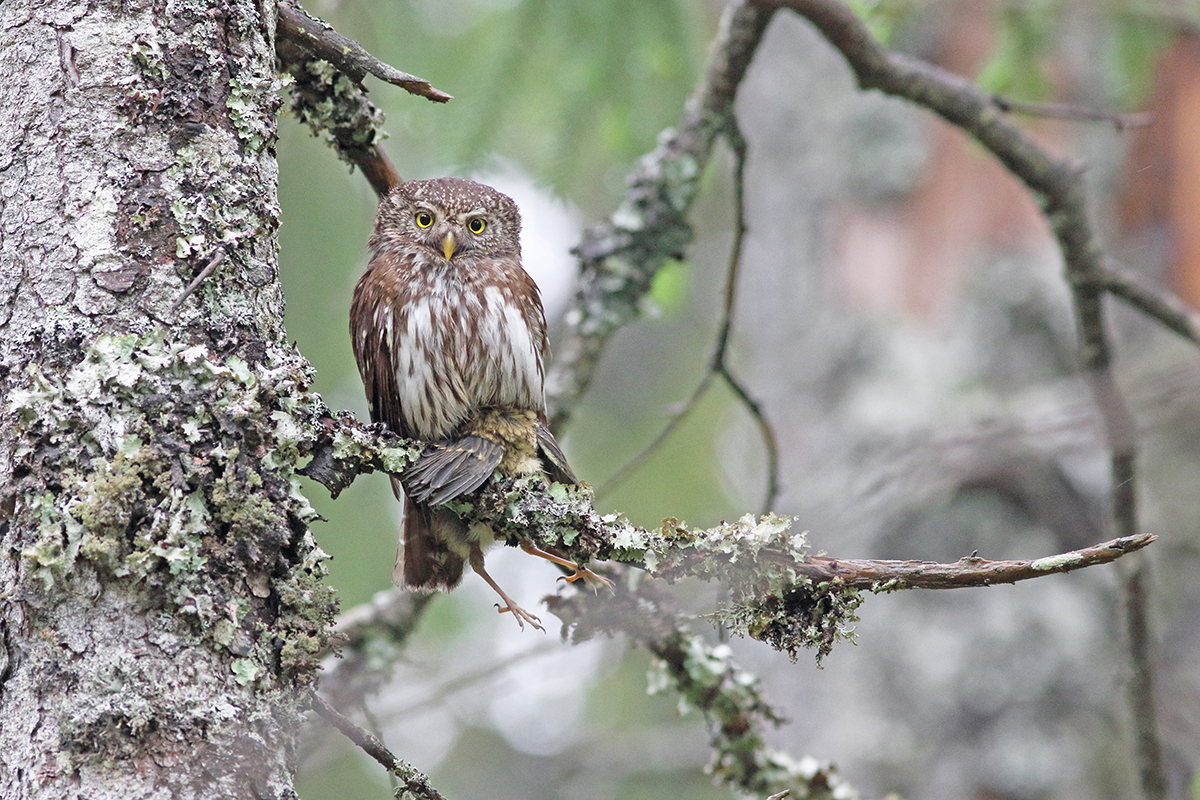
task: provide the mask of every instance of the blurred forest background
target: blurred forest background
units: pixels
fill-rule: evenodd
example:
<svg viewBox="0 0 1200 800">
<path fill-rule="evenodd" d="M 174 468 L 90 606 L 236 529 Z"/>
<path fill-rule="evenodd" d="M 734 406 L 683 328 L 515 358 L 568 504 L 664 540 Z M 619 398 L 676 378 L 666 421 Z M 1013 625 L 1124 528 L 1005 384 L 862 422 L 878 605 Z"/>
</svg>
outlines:
<svg viewBox="0 0 1200 800">
<path fill-rule="evenodd" d="M 778 13 L 738 95 L 739 118 L 750 148 L 746 189 L 749 228 L 737 309 L 732 362 L 778 431 L 782 453 L 779 513 L 795 515 L 816 549 L 841 557 L 931 559 L 1039 557 L 1107 539 L 1107 462 L 1099 427 L 1076 367 L 1074 328 L 1057 252 L 1033 201 L 1015 181 L 962 135 L 903 102 L 858 92 L 842 59 L 797 17 Z M 1125 700 L 1120 618 L 1111 567 L 980 591 L 908 593 L 867 599 L 855 646 L 840 644 L 820 667 L 803 655 L 796 664 L 755 641 L 728 642 L 791 720 L 771 735 L 775 747 L 832 762 L 863 795 L 917 798 L 1125 798 L 1136 794 Z M 525 265 L 539 282 L 552 321 L 569 298 L 575 262 L 568 249 L 619 205 L 628 169 L 680 115 L 722 11 L 715 0 L 309 0 L 305 6 L 384 60 L 456 96 L 442 107 L 372 82 L 372 98 L 387 114 L 385 149 L 405 179 L 457 174 L 488 182 L 516 198 L 525 216 Z M 613 800 L 728 797 L 703 774 L 708 738 L 697 714 L 680 716 L 676 697 L 646 694 L 650 656 L 615 639 L 571 647 L 550 636 L 518 631 L 475 575 L 456 592 L 434 600 L 388 686 L 366 705 L 392 751 L 422 768 L 448 798 Z M 1200 15 L 1194 3 L 952 0 L 881 0 L 856 6 L 887 44 L 962 74 L 1009 98 L 1151 116 L 1146 127 L 1028 117 L 1022 122 L 1044 142 L 1087 161 L 1092 206 L 1110 253 L 1145 280 L 1200 304 Z M 605 481 L 652 438 L 702 377 L 716 332 L 733 229 L 731 156 L 713 161 L 691 218 L 696 236 L 685 260 L 661 272 L 643 320 L 618 334 L 562 441 L 578 475 L 601 490 L 596 506 L 652 528 L 669 515 L 703 527 L 759 509 L 766 486 L 763 444 L 745 410 L 717 385 L 671 439 L 625 483 L 605 491 Z M 1151 548 L 1160 717 L 1174 796 L 1200 798 L 1194 767 L 1200 758 L 1200 364 L 1189 346 L 1124 308 L 1111 308 L 1119 334 L 1117 371 L 1142 428 L 1144 527 L 1162 538 Z M 318 370 L 316 386 L 330 406 L 367 415 L 346 329 L 350 293 L 363 267 L 376 204 L 372 190 L 302 126 L 285 117 L 280 124 L 281 255 L 289 334 Z M 359 480 L 335 502 L 315 483 L 307 489 L 328 522 L 315 528 L 345 610 L 390 587 L 399 510 L 382 475 Z M 387 797 L 386 777 L 378 766 L 318 724 L 301 758 L 303 800 Z M 555 587 L 555 570 L 516 551 L 498 547 L 488 559 L 494 575 L 528 609 Z M 720 601 L 720 587 L 681 584 L 677 591 L 700 614 Z"/>
</svg>

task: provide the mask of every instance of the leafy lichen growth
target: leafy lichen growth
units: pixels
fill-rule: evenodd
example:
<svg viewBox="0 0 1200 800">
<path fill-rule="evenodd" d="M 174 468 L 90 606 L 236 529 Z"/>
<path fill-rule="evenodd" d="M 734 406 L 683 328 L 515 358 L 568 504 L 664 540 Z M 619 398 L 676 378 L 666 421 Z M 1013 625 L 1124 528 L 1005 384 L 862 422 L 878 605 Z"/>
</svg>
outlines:
<svg viewBox="0 0 1200 800">
<path fill-rule="evenodd" d="M 217 246 L 235 247 L 263 233 L 263 219 L 276 219 L 278 210 L 274 203 L 264 210 L 262 188 L 240 168 L 240 159 L 224 139 L 230 135 L 226 132 L 212 131 L 196 138 L 193 143 L 180 148 L 175 155 L 175 162 L 164 172 L 168 187 L 177 187 L 178 199 L 169 206 L 171 214 L 178 227 L 175 256 L 179 258 L 210 255 Z"/>
<path fill-rule="evenodd" d="M 121 581 L 161 599 L 176 618 L 190 621 L 191 639 L 226 649 L 237 681 L 291 686 L 311 682 L 335 607 L 332 590 L 323 585 L 325 554 L 317 547 L 307 526 L 318 516 L 298 489 L 295 467 L 317 439 L 314 421 L 327 412 L 318 397 L 307 392 L 311 369 L 292 351 L 268 346 L 256 363 L 211 352 L 207 347 L 172 341 L 159 330 L 143 336 L 104 336 L 93 342 L 82 359 L 61 378 L 50 377 L 35 363 L 25 368 L 23 387 L 11 392 L 2 411 L 17 416 L 24 434 L 14 454 L 19 476 L 13 517 L 28 532 L 21 553 L 26 591 L 41 591 L 48 599 L 86 564 L 106 581 Z M 77 442 L 77 448 L 55 446 L 64 441 Z"/>
<path fill-rule="evenodd" d="M 554 485 L 539 491 L 536 477 L 495 481 L 481 493 L 469 509 L 473 516 L 489 522 L 498 534 L 512 543 L 531 538 L 539 547 L 564 550 L 574 557 L 584 556 L 636 565 L 651 575 L 671 581 L 687 576 L 728 585 L 733 602 L 715 615 L 733 632 L 765 641 L 795 658 L 800 648 L 814 648 L 820 660 L 838 639 L 850 637 L 862 594 L 833 580 L 814 584 L 804 571 L 809 549 L 806 534 L 792 531 L 792 519 L 771 514 L 756 517 L 751 515 L 704 530 L 692 528 L 674 518 L 665 519 L 660 529 L 641 529 L 614 514 L 600 515 L 593 508 L 590 488 Z"/>
<path fill-rule="evenodd" d="M 231 77 L 226 105 L 231 121 L 240 139 L 249 152 L 260 152 L 266 145 L 274 141 L 276 128 L 275 120 L 276 110 L 280 104 L 279 93 L 285 82 L 273 71 L 264 71 L 257 74 L 245 74 Z"/>
<path fill-rule="evenodd" d="M 811 758 L 796 759 L 767 745 L 765 730 L 784 721 L 763 698 L 758 680 L 734 661 L 732 648 L 724 644 L 714 644 L 690 630 L 664 586 L 656 581 L 619 581 L 611 594 L 601 600 L 581 595 L 548 598 L 550 609 L 565 622 L 572 640 L 579 641 L 600 633 L 623 633 L 647 648 L 654 657 L 648 678 L 649 692 L 678 692 L 680 713 L 701 712 L 707 725 L 713 756 L 708 768 L 715 780 L 736 790 L 742 796 L 759 798 L 788 790 L 791 797 L 831 800 L 857 797 L 855 790 L 841 779 L 831 765 Z"/>
<path fill-rule="evenodd" d="M 326 61 L 319 59 L 288 61 L 285 66 L 292 81 L 290 88 L 292 112 L 300 122 L 307 124 L 314 135 L 325 139 L 345 161 L 353 166 L 361 161 L 385 136 L 383 131 L 384 115 L 367 97 L 366 89 Z"/>
</svg>

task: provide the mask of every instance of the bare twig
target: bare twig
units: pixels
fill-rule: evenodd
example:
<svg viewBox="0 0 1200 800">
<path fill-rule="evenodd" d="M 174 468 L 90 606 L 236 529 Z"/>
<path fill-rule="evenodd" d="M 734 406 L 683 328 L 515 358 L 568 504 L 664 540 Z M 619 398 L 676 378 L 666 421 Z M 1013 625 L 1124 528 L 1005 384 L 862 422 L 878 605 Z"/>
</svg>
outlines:
<svg viewBox="0 0 1200 800">
<path fill-rule="evenodd" d="M 601 498 L 614 491 L 621 485 L 655 453 L 678 428 L 698 405 L 710 386 L 714 377 L 714 373 L 711 368 L 706 370 L 702 378 L 687 400 L 682 403 L 656 436 L 637 453 L 623 464 L 596 489 L 596 495 Z"/>
<path fill-rule="evenodd" d="M 556 361 L 546 378 L 552 429 L 560 430 L 589 386 L 606 343 L 617 330 L 640 315 L 640 303 L 664 261 L 680 254 L 693 235 L 686 219 L 716 138 L 721 135 L 739 86 L 774 10 L 753 7 L 741 0 L 735 0 L 726 7 L 703 79 L 687 103 L 679 128 L 662 132 L 657 149 L 643 157 L 628 178 L 629 188 L 624 202 L 607 225 L 590 231 L 575 250 L 580 260 L 580 288 L 566 316 L 566 333 Z"/>
<path fill-rule="evenodd" d="M 970 134 L 995 155 L 1005 167 L 1037 195 L 1063 255 L 1066 277 L 1071 290 L 1080 342 L 1079 355 L 1103 423 L 1111 458 L 1113 518 L 1119 534 L 1127 538 L 1137 534 L 1135 426 L 1130 411 L 1115 385 L 1111 370 L 1112 352 L 1100 305 L 1105 273 L 1102 256 L 1087 215 L 1086 192 L 1080 165 L 1056 159 L 1006 117 L 1002 106 L 965 79 L 914 58 L 889 51 L 873 40 L 864 24 L 845 5 L 835 0 L 750 0 L 763 7 L 789 7 L 811 22 L 846 59 L 861 86 L 904 98 L 931 110 Z M 1145 686 L 1131 685 L 1130 702 L 1138 730 L 1157 740 L 1156 714 L 1149 681 L 1153 673 L 1147 650 L 1134 646 L 1136 629 L 1145 629 L 1145 603 L 1127 603 L 1132 674 L 1146 677 Z M 1163 799 L 1165 782 L 1160 746 L 1139 746 L 1137 753 L 1143 796 L 1149 800 Z M 1125 581 L 1125 595 L 1145 592 L 1145 584 Z"/>
<path fill-rule="evenodd" d="M 429 784 L 428 778 L 414 767 L 398 759 L 379 739 L 344 716 L 319 695 L 313 693 L 312 706 L 317 713 L 402 782 L 404 795 L 415 800 L 446 800 L 443 796 Z"/>
<path fill-rule="evenodd" d="M 1171 293 L 1154 290 L 1141 284 L 1136 276 L 1109 266 L 1100 273 L 1100 281 L 1103 288 L 1116 297 L 1155 320 L 1171 331 L 1195 344 L 1200 345 L 1200 316 Z"/>
<path fill-rule="evenodd" d="M 223 261 L 226 254 L 225 246 L 219 246 L 210 260 L 196 277 L 183 291 L 174 302 L 169 310 L 170 315 L 176 313 L 182 304 L 217 268 Z"/>
<path fill-rule="evenodd" d="M 746 408 L 759 429 L 767 455 L 767 486 L 761 513 L 772 511 L 779 492 L 779 458 L 777 437 L 760 404 L 731 372 L 728 362 L 728 344 L 731 336 L 742 253 L 747 227 L 745 208 L 745 171 L 747 159 L 747 145 L 738 125 L 734 110 L 730 106 L 725 124 L 725 137 L 734 153 L 735 234 L 725 288 L 722 321 L 716 349 L 712 360 L 713 368 Z"/>
<path fill-rule="evenodd" d="M 358 84 L 369 74 L 386 82 L 404 89 L 410 93 L 441 103 L 451 100 L 452 96 L 435 88 L 426 80 L 396 69 L 374 57 L 356 42 L 340 34 L 325 22 L 311 16 L 296 4 L 285 0 L 277 5 L 278 17 L 277 36 L 303 49 L 313 57 L 327 61 Z"/>
<path fill-rule="evenodd" d="M 1064 573 L 1091 566 L 1113 562 L 1125 555 L 1140 550 L 1155 541 L 1157 537 L 1148 533 L 1120 538 L 1072 551 L 1034 560 L 989 561 L 973 556 L 948 564 L 913 561 L 838 559 L 812 556 L 809 562 L 839 579 L 845 586 L 882 591 L 905 589 L 951 589 L 1013 583 L 1054 573 Z"/>
<path fill-rule="evenodd" d="M 511 667 L 549 654 L 561 652 L 561 644 L 548 640 L 546 643 L 527 650 L 521 651 L 472 671 L 449 679 L 438 685 L 430 695 L 393 711 L 395 718 L 405 718 L 430 708 L 440 706 L 455 694 L 496 677 Z"/>
<path fill-rule="evenodd" d="M 739 379 L 735 377 L 728 364 L 728 347 L 732 334 L 742 251 L 747 228 L 745 215 L 744 182 L 747 148 L 737 124 L 733 109 L 729 107 L 723 132 L 734 153 L 735 231 L 724 288 L 722 313 L 715 345 L 706 372 L 693 392 L 652 441 L 617 470 L 597 491 L 597 495 L 604 495 L 619 486 L 661 446 L 697 406 L 711 385 L 714 376 L 719 376 L 747 410 L 759 429 L 767 455 L 767 488 L 761 514 L 772 510 L 779 491 L 778 476 L 779 459 L 777 437 L 762 408 Z"/>
<path fill-rule="evenodd" d="M 1012 99 L 1001 95 L 992 95 L 992 100 L 999 109 L 1005 112 L 1049 118 L 1106 123 L 1112 125 L 1119 133 L 1132 128 L 1146 127 L 1153 123 L 1153 116 L 1149 113 L 1124 113 L 1100 111 L 1067 104 L 1030 102 Z"/>
<path fill-rule="evenodd" d="M 723 361 L 717 368 L 717 372 L 746 409 L 758 428 L 766 451 L 767 470 L 766 491 L 760 513 L 766 514 L 773 510 L 780 490 L 779 479 L 779 452 L 775 432 L 759 402 L 751 396 L 740 380 L 731 373 L 726 363 Z"/>
<path fill-rule="evenodd" d="M 1127 646 L 1134 655 L 1131 659 L 1134 671 L 1129 677 L 1128 694 L 1134 707 L 1154 707 L 1154 675 L 1152 667 L 1152 639 L 1148 626 L 1148 614 L 1146 592 L 1146 558 L 1136 555 L 1118 570 L 1122 577 Z M 1166 797 L 1168 788 L 1165 781 L 1165 774 L 1155 766 L 1163 763 L 1162 746 L 1153 715 L 1135 713 L 1133 717 L 1134 727 L 1134 741 L 1140 782 L 1147 797 Z"/>
</svg>

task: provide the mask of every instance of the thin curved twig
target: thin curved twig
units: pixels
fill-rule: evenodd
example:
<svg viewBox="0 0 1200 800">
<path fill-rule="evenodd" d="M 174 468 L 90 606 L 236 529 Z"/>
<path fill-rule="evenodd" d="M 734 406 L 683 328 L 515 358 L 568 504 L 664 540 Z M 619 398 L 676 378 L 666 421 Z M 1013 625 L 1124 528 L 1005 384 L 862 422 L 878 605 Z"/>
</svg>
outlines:
<svg viewBox="0 0 1200 800">
<path fill-rule="evenodd" d="M 695 409 L 711 385 L 714 377 L 720 377 L 753 419 L 763 439 L 767 463 L 767 488 L 760 514 L 772 511 L 779 491 L 779 454 L 776 434 L 760 404 L 728 366 L 728 349 L 732 334 L 744 240 L 747 230 L 744 195 L 747 148 L 732 108 L 728 108 L 723 133 L 734 154 L 735 227 L 723 293 L 722 312 L 715 344 L 706 372 L 692 393 L 651 442 L 625 463 L 597 489 L 597 495 L 602 496 L 614 490 L 636 471 L 674 432 Z"/>
<path fill-rule="evenodd" d="M 767 472 L 767 486 L 761 513 L 772 512 L 779 493 L 779 450 L 777 437 L 759 402 L 753 398 L 742 382 L 732 374 L 728 361 L 728 345 L 732 331 L 738 281 L 741 267 L 743 245 L 748 228 L 745 209 L 745 171 L 748 154 L 746 142 L 738 124 L 735 112 L 731 106 L 725 122 L 725 137 L 734 154 L 735 234 L 725 288 L 722 324 L 712 362 L 714 370 L 743 404 L 759 429 L 766 450 Z"/>
<path fill-rule="evenodd" d="M 1110 124 L 1119 132 L 1151 125 L 1154 120 L 1150 113 L 1126 113 L 1101 111 L 1068 104 L 1031 102 L 1013 99 L 995 93 L 991 99 L 999 109 L 1006 112 L 1047 118 L 1104 123 Z"/>
<path fill-rule="evenodd" d="M 704 76 L 688 101 L 678 128 L 662 132 L 656 149 L 642 158 L 626 180 L 629 187 L 624 202 L 607 224 L 589 231 L 575 251 L 580 261 L 580 287 L 565 317 L 565 335 L 546 380 L 551 429 L 560 431 L 593 380 L 597 365 L 611 335 L 640 315 L 640 304 L 665 260 L 678 256 L 693 236 L 686 219 L 716 140 L 724 131 L 724 122 L 774 9 L 754 7 L 743 0 L 733 0 L 724 12 Z"/>
<path fill-rule="evenodd" d="M 312 697 L 312 708 L 324 719 L 385 768 L 403 784 L 404 796 L 417 800 L 445 800 L 444 796 L 431 786 L 427 777 L 413 766 L 399 759 L 375 736 L 355 723 L 335 709 L 332 705 L 315 692 Z"/>
<path fill-rule="evenodd" d="M 763 514 L 772 512 L 780 491 L 779 474 L 779 452 L 776 434 L 759 402 L 751 395 L 738 378 L 731 373 L 728 366 L 723 361 L 715 370 L 746 409 L 758 428 L 766 450 L 767 472 L 766 489 L 761 512 Z"/>
<path fill-rule="evenodd" d="M 710 368 L 705 373 L 691 394 L 669 418 L 667 422 L 655 437 L 631 458 L 626 461 L 595 490 L 597 497 L 607 496 L 617 489 L 653 455 L 672 435 L 698 405 L 710 386 L 715 375 L 714 371 Z"/>
</svg>

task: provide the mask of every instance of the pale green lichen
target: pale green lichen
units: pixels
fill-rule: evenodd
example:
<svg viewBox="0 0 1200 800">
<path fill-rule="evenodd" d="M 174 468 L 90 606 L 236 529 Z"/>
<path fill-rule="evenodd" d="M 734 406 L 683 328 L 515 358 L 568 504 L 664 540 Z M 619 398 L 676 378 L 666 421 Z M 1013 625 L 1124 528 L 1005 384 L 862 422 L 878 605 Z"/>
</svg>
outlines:
<svg viewBox="0 0 1200 800">
<path fill-rule="evenodd" d="M 1083 564 L 1085 560 L 1081 554 L 1077 553 L 1065 553 L 1057 555 L 1038 559 L 1030 563 L 1030 568 L 1036 571 L 1052 571 L 1063 570 Z"/>
<path fill-rule="evenodd" d="M 704 530 L 695 529 L 674 518 L 665 519 L 659 529 L 641 529 L 614 515 L 599 516 L 593 509 L 591 491 L 586 487 L 552 486 L 544 492 L 529 491 L 539 479 L 528 477 L 515 480 L 495 480 L 476 502 L 455 511 L 482 516 L 511 544 L 530 538 L 540 547 L 635 565 L 654 576 L 671 581 L 684 577 L 721 582 L 730 588 L 732 603 L 715 614 L 731 632 L 763 640 L 794 657 L 801 648 L 815 648 L 819 661 L 839 639 L 852 637 L 862 594 L 835 581 L 814 584 L 800 569 L 809 556 L 806 534 L 792 531 L 792 518 L 769 514 L 758 517 L 751 515 Z"/>
<path fill-rule="evenodd" d="M 178 149 L 175 154 L 175 161 L 165 172 L 164 179 L 173 186 L 178 197 L 169 208 L 179 230 L 176 239 L 176 257 L 207 256 L 219 245 L 234 247 L 263 233 L 266 219 L 274 220 L 278 210 L 274 202 L 265 206 L 261 185 L 241 167 L 241 158 L 225 139 L 231 135 L 224 131 L 211 130 L 196 138 L 194 142 Z"/>
<path fill-rule="evenodd" d="M 273 70 L 264 70 L 262 72 L 231 77 L 226 105 L 232 123 L 239 137 L 249 152 L 255 153 L 261 151 L 265 145 L 273 141 L 275 136 L 275 108 L 279 105 L 278 95 L 284 84 Z"/>
<path fill-rule="evenodd" d="M 252 683 L 281 669 L 308 681 L 335 608 L 331 590 L 322 584 L 326 556 L 315 544 L 305 524 L 318 516 L 299 489 L 295 469 L 318 437 L 310 422 L 328 411 L 307 389 L 311 369 L 289 349 L 267 347 L 263 360 L 253 365 L 235 356 L 219 356 L 203 346 L 171 341 L 160 329 L 145 335 L 101 336 L 60 379 L 34 363 L 24 369 L 22 385 L 10 393 L 2 411 L 20 419 L 23 435 L 14 452 L 15 464 L 47 485 L 44 491 L 18 494 L 14 517 L 28 532 L 21 554 L 27 579 L 49 595 L 84 562 L 114 580 L 128 581 L 164 597 L 179 618 L 194 620 L 193 636 L 225 648 L 238 658 L 237 680 Z M 251 603 L 272 598 L 260 613 L 251 614 Z M 293 415 L 286 423 L 280 416 L 285 397 Z M 69 440 L 74 448 L 56 447 Z"/>
<path fill-rule="evenodd" d="M 375 145 L 387 136 L 383 131 L 384 115 L 367 97 L 365 89 L 324 59 L 315 59 L 302 62 L 289 62 L 284 65 L 292 80 L 289 90 L 291 97 L 291 110 L 300 122 L 307 124 L 314 136 L 322 137 L 345 160 L 353 166 L 362 160 Z"/>
<path fill-rule="evenodd" d="M 155 81 L 166 81 L 169 77 L 169 73 L 160 44 L 155 40 L 144 38 L 140 38 L 135 41 L 131 54 L 133 60 L 143 74 Z"/>
<path fill-rule="evenodd" d="M 680 714 L 698 710 L 703 714 L 710 733 L 713 756 L 707 768 L 715 779 L 746 796 L 760 797 L 788 790 L 791 797 L 833 800 L 851 800 L 859 795 L 839 777 L 831 764 L 808 757 L 798 759 L 768 747 L 762 731 L 766 726 L 780 723 L 782 719 L 763 699 L 758 679 L 734 662 L 732 649 L 724 644 L 710 644 L 701 637 L 681 628 L 663 638 L 647 644 L 656 657 L 648 675 L 648 690 L 652 694 L 674 689 L 679 695 Z"/>
</svg>

